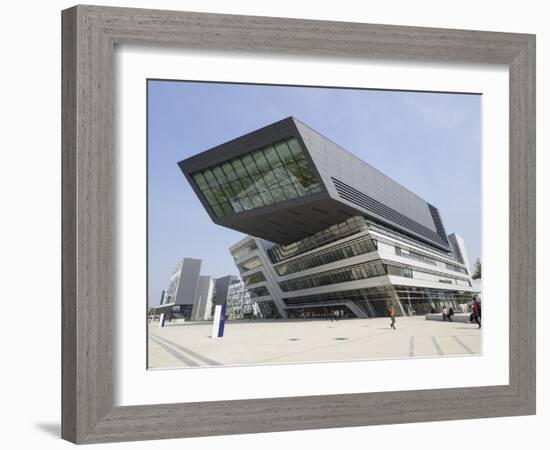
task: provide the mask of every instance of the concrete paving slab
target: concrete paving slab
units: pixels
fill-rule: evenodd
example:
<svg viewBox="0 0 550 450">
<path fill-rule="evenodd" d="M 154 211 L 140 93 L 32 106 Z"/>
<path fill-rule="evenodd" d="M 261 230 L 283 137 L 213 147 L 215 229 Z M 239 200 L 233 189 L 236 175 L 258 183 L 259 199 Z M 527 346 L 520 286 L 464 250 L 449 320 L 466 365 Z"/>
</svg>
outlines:
<svg viewBox="0 0 550 450">
<path fill-rule="evenodd" d="M 427 321 L 422 317 L 399 317 L 397 321 L 397 330 L 391 330 L 389 318 L 351 319 L 337 321 L 319 320 L 239 321 L 227 321 L 225 329 L 225 336 L 220 339 L 211 339 L 211 322 L 171 323 L 160 329 L 154 321 L 149 327 L 149 368 L 186 367 L 203 367 L 207 366 L 269 364 L 397 358 L 472 355 L 481 353 L 481 330 L 474 324 Z"/>
</svg>

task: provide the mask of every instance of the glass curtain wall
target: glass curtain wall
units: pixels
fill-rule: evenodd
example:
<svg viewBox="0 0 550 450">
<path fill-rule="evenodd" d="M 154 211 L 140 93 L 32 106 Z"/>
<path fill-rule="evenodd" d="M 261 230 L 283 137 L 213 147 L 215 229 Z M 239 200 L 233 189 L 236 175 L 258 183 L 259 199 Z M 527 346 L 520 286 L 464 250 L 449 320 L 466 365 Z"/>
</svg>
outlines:
<svg viewBox="0 0 550 450">
<path fill-rule="evenodd" d="M 302 149 L 296 138 L 291 138 L 263 148 L 200 171 L 190 174 L 216 217 L 221 217 L 269 205 L 307 195 L 321 190 L 320 184 L 308 162 Z"/>
</svg>

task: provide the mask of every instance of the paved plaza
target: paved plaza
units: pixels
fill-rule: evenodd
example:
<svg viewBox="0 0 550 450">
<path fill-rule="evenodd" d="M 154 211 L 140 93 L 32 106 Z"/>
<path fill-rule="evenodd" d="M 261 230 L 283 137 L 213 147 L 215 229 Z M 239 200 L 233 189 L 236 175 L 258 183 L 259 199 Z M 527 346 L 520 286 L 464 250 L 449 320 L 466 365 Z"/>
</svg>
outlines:
<svg viewBox="0 0 550 450">
<path fill-rule="evenodd" d="M 169 323 L 163 328 L 158 328 L 158 322 L 151 323 L 149 329 L 149 368 L 292 363 L 390 358 L 468 355 L 481 353 L 481 331 L 475 324 L 428 321 L 421 317 L 399 317 L 397 321 L 397 330 L 390 329 L 388 318 L 350 319 L 333 322 L 328 320 L 230 321 L 226 322 L 224 338 L 210 339 L 212 324 L 208 322 L 184 323 Z"/>
</svg>

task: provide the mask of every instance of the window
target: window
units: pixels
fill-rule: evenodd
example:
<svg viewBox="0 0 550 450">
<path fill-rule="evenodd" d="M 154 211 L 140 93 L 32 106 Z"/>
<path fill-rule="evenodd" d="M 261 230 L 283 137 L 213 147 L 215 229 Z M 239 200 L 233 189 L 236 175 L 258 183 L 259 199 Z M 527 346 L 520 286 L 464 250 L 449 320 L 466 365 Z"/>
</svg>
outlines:
<svg viewBox="0 0 550 450">
<path fill-rule="evenodd" d="M 251 270 L 258 267 L 262 265 L 261 261 L 258 257 L 254 257 L 250 259 L 246 261 L 245 261 L 237 266 L 240 272 L 243 272 Z"/>
<path fill-rule="evenodd" d="M 234 250 L 232 253 L 234 259 L 239 259 L 248 254 L 252 251 L 258 248 L 256 244 L 253 240 L 249 240 L 248 242 Z"/>
<path fill-rule="evenodd" d="M 282 276 L 301 271 L 311 268 L 348 258 L 377 250 L 373 239 L 369 237 L 363 237 L 342 245 L 337 248 L 329 250 L 319 255 L 306 256 L 301 259 L 276 266 L 275 268 L 278 274 Z"/>
<path fill-rule="evenodd" d="M 261 287 L 250 289 L 248 291 L 250 295 L 251 298 L 261 297 L 268 296 L 270 295 L 269 291 L 266 286 L 261 286 Z"/>
<path fill-rule="evenodd" d="M 243 281 L 247 286 L 253 284 L 259 283 L 265 281 L 266 279 L 264 273 L 260 271 L 255 273 L 248 276 L 243 277 Z"/>
<path fill-rule="evenodd" d="M 305 158 L 299 143 L 294 137 L 286 140 L 249 153 L 204 170 L 190 174 L 215 216 L 220 217 L 307 195 L 321 190 L 319 182 Z"/>
<path fill-rule="evenodd" d="M 384 266 L 380 261 L 372 263 L 362 264 L 332 271 L 286 281 L 280 283 L 281 290 L 285 292 L 296 290 L 305 289 L 321 286 L 347 282 L 384 275 L 386 273 Z"/>
</svg>

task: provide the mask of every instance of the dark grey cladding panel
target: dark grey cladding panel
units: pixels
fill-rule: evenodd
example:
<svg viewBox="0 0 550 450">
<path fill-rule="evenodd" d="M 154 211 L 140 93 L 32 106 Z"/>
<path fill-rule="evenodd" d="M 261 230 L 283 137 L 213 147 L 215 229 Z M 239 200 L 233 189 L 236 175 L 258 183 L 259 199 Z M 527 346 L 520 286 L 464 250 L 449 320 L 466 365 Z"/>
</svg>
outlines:
<svg viewBox="0 0 550 450">
<path fill-rule="evenodd" d="M 445 231 L 437 210 L 421 198 L 357 157 L 306 125 L 296 120 L 296 125 L 307 149 L 331 197 L 336 198 L 364 213 L 391 225 L 397 226 L 400 230 L 409 231 L 414 235 L 426 239 L 448 250 L 448 244 Z M 372 199 L 375 203 L 385 205 L 393 214 L 383 214 L 355 201 L 348 196 L 344 196 L 337 189 L 333 179 L 342 180 L 346 185 Z M 395 220 L 399 218 L 405 220 Z"/>
<path fill-rule="evenodd" d="M 298 138 L 298 132 L 293 117 L 289 117 L 246 134 L 234 139 L 201 152 L 178 163 L 179 166 L 183 173 L 187 175 L 191 173 L 217 164 L 277 142 L 293 136 Z"/>
<path fill-rule="evenodd" d="M 447 237 L 445 228 L 440 214 L 438 208 L 437 208 L 430 204 L 428 204 L 429 209 L 431 214 L 439 236 L 445 243 L 445 244 L 449 245 L 449 243 Z"/>
<path fill-rule="evenodd" d="M 297 127 L 313 160 L 325 182 L 326 186 L 332 196 L 339 197 L 330 179 L 333 177 L 343 181 L 350 186 L 362 192 L 433 231 L 437 232 L 430 210 L 426 201 L 404 187 L 373 167 L 312 129 L 296 120 Z"/>
<path fill-rule="evenodd" d="M 431 242 L 438 242 L 442 245 L 447 246 L 448 244 L 446 236 L 438 233 L 442 228 L 441 222 L 436 222 L 439 224 L 437 233 L 382 203 L 367 195 L 353 188 L 340 180 L 332 177 L 336 190 L 341 198 L 368 211 L 370 215 L 383 221 L 389 221 L 404 230 L 409 232 L 422 239 L 427 239 Z M 430 210 L 434 218 L 434 223 L 438 217 L 437 209 L 430 205 Z"/>
</svg>

